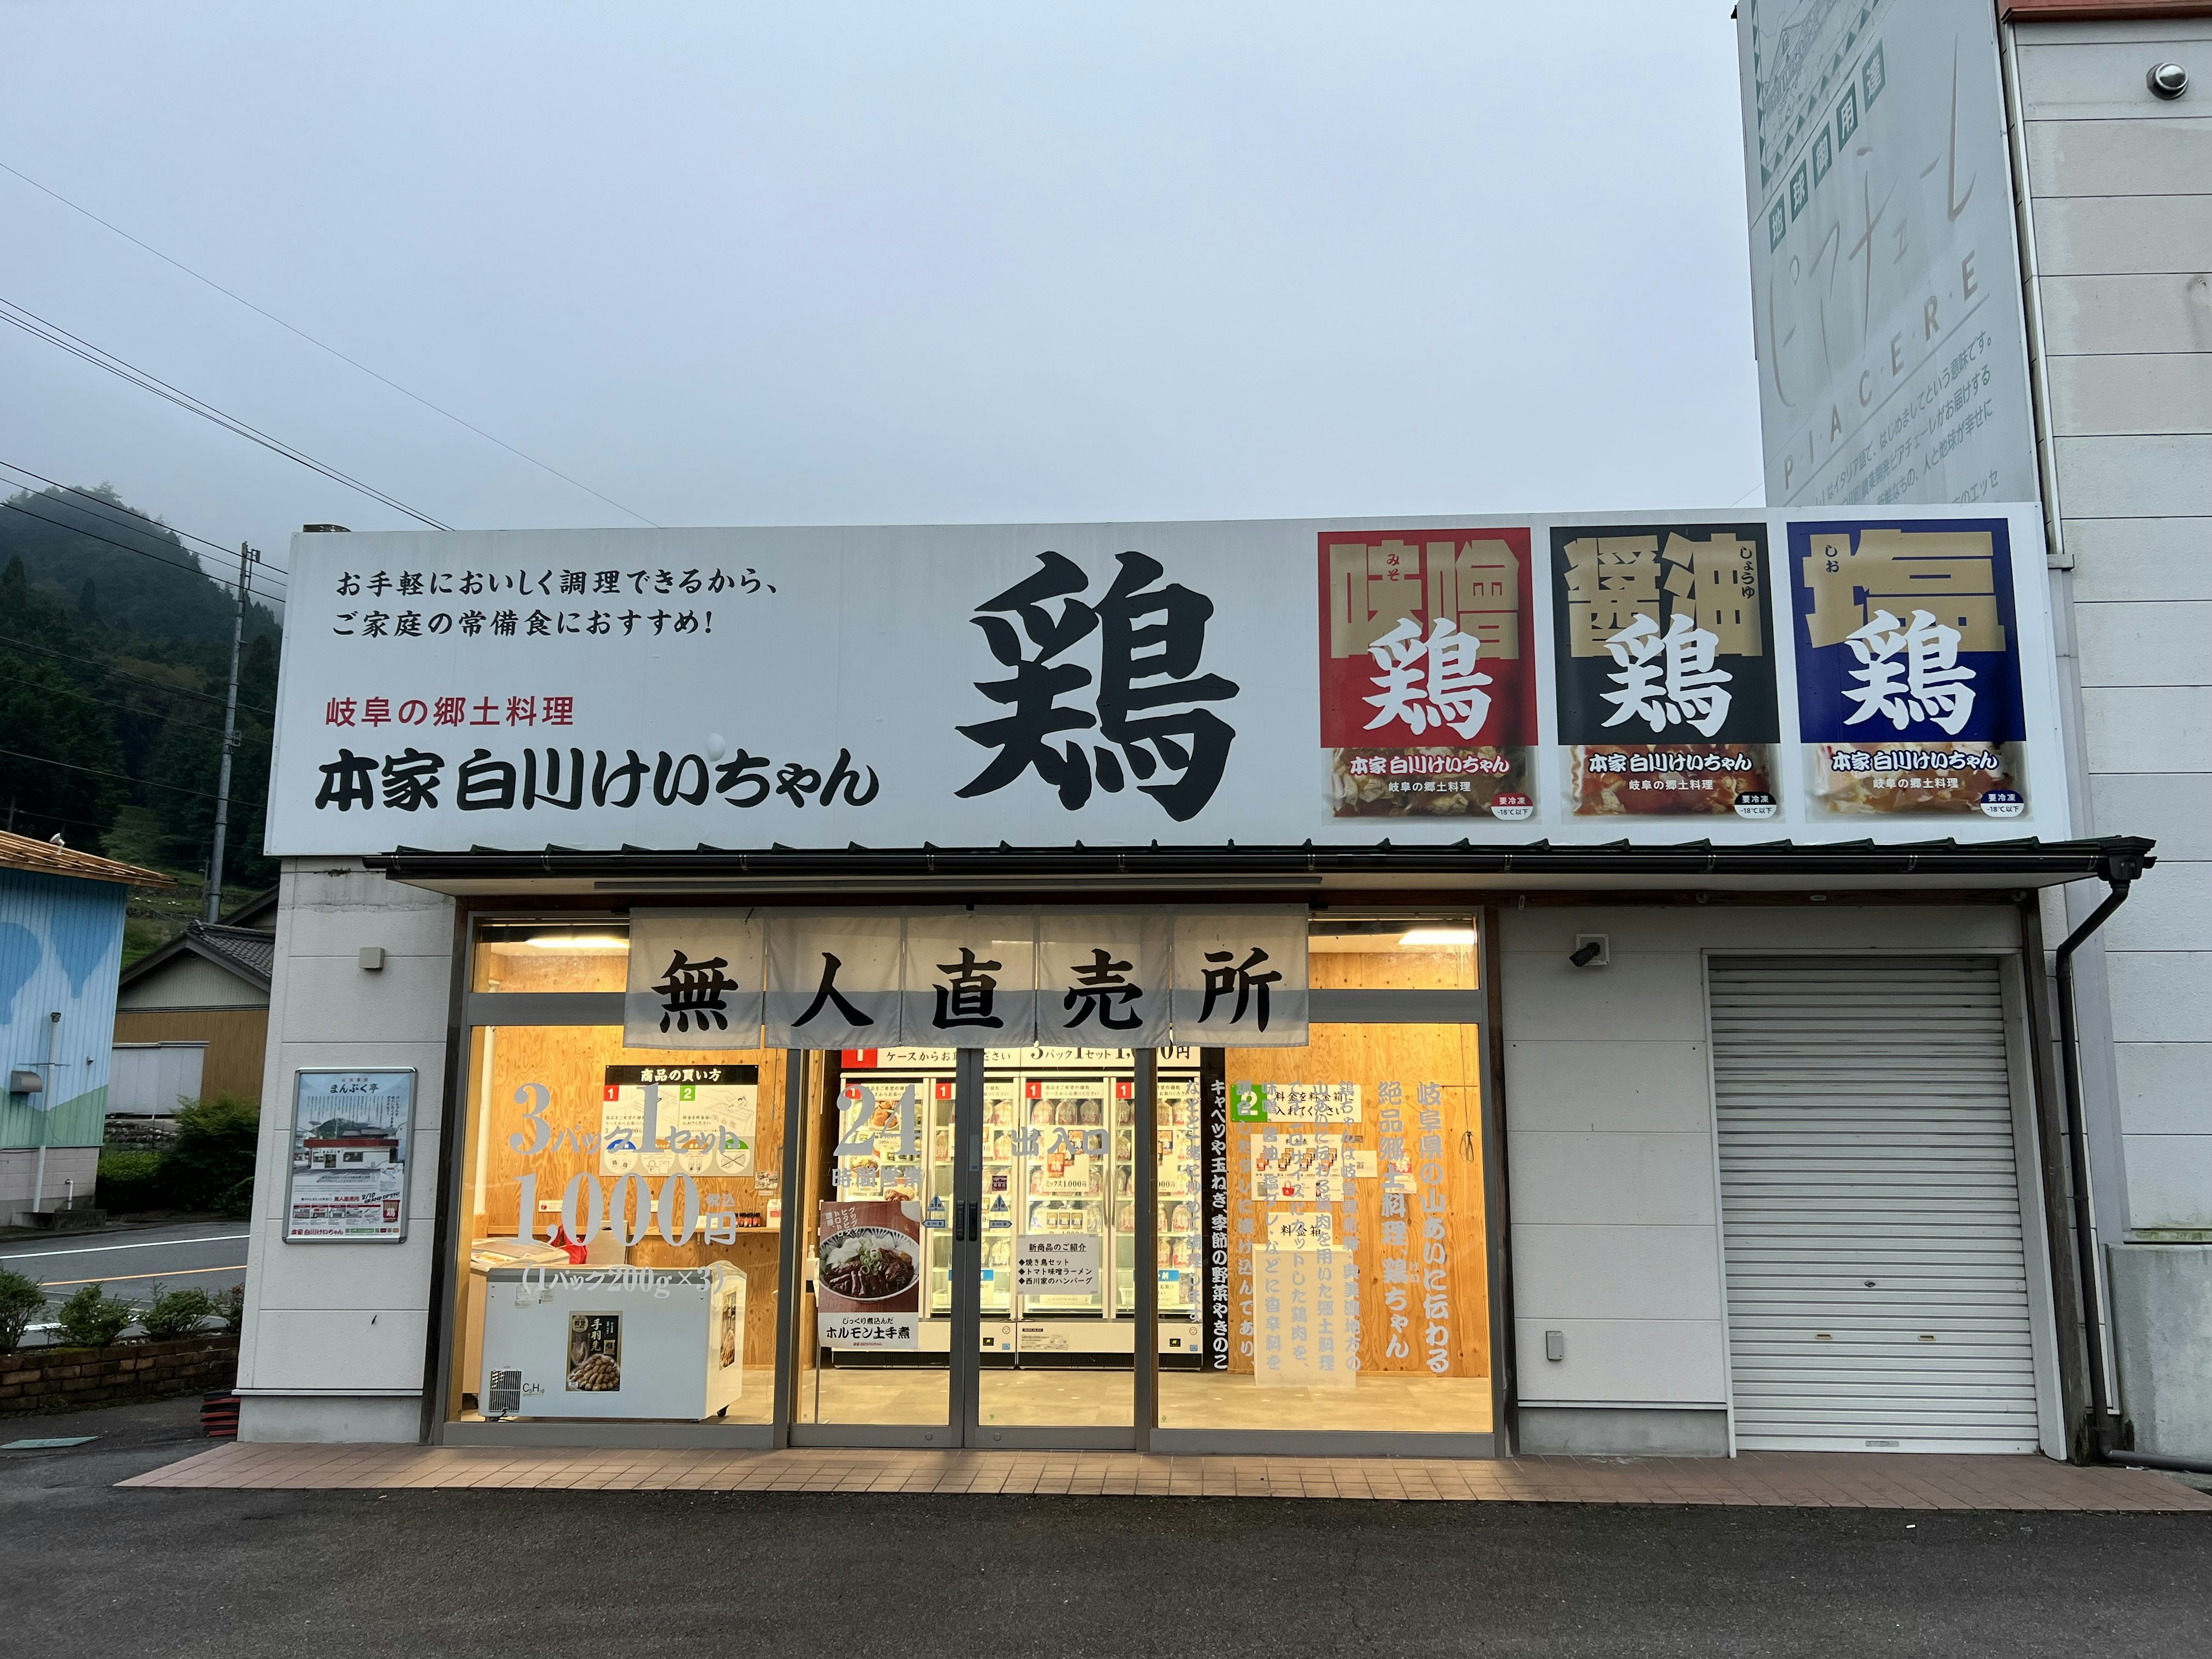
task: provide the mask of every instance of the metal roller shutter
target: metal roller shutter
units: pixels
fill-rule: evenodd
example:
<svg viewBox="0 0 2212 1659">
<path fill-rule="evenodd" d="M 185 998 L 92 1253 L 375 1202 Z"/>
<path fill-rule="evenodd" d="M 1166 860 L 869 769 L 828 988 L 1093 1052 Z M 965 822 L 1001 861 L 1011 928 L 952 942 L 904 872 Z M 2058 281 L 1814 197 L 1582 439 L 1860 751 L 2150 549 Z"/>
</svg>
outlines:
<svg viewBox="0 0 2212 1659">
<path fill-rule="evenodd" d="M 1741 1449 L 2034 1451 L 2038 1418 L 2002 1001 L 1997 965 L 1990 958 L 1714 958 L 1709 984 L 1736 1445 Z"/>
</svg>

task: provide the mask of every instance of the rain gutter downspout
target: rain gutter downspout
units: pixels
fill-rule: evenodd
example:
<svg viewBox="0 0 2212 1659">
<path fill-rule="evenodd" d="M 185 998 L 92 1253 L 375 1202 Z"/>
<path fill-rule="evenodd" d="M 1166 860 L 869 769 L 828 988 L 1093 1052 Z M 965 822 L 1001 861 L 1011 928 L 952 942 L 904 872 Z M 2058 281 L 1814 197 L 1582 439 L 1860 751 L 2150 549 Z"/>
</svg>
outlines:
<svg viewBox="0 0 2212 1659">
<path fill-rule="evenodd" d="M 2073 1207 L 2079 1269 L 2084 1282 L 2084 1328 L 2091 1395 L 2090 1449 L 2092 1458 L 2109 1464 L 2212 1475 L 2212 1462 L 2129 1449 L 2132 1435 L 2110 1397 L 2105 1365 L 2105 1299 L 2094 1228 L 2081 1094 L 2072 956 L 2126 900 L 2132 881 L 2140 878 L 2144 866 L 2141 856 L 2121 854 L 2111 858 L 2105 873 L 2112 890 L 2108 897 L 2059 945 L 2056 957 L 2065 1103 L 2074 1194 Z"/>
<path fill-rule="evenodd" d="M 2109 1389 L 2106 1365 L 2106 1313 L 2102 1276 L 2099 1267 L 2082 1095 L 2073 956 L 2127 900 L 2133 881 L 2140 878 L 2143 866 L 2140 856 L 2120 854 L 2109 859 L 2101 872 L 2111 886 L 2109 896 L 2058 945 L 2055 957 L 2063 1088 L 2077 1269 L 2082 1285 L 2087 1369 L 2090 1396 L 2089 1450 L 2094 1459 L 2108 1458 L 2125 1436 Z"/>
</svg>

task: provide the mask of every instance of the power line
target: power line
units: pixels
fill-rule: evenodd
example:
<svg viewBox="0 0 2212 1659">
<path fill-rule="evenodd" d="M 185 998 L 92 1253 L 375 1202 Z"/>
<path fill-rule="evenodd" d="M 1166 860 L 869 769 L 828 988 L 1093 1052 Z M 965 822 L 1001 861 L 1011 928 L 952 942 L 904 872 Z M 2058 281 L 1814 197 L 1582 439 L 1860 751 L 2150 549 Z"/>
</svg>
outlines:
<svg viewBox="0 0 2212 1659">
<path fill-rule="evenodd" d="M 58 659 L 73 662 L 100 670 L 103 673 L 173 696 L 186 697 L 221 706 L 225 699 L 213 695 L 167 685 L 125 671 L 90 658 L 64 652 L 28 641 L 0 635 L 0 647 L 24 650 Z M 241 703 L 240 707 L 273 717 L 273 710 Z"/>
<path fill-rule="evenodd" d="M 195 270 L 2 161 L 0 168 L 198 281 L 441 416 L 651 527 L 662 528 L 653 520 L 431 401 Z"/>
<path fill-rule="evenodd" d="M 131 778 L 128 775 L 60 762 L 47 757 L 0 748 L 0 756 L 55 767 L 91 775 L 112 779 L 137 787 L 157 788 L 210 800 L 216 799 L 213 794 L 178 786 L 163 784 L 147 780 Z"/>
<path fill-rule="evenodd" d="M 18 513 L 68 533 L 82 536 L 121 550 L 148 558 L 155 562 L 209 578 L 210 574 L 197 562 L 188 565 L 164 558 L 149 550 L 136 548 L 64 521 L 49 519 L 21 505 L 15 501 L 0 500 L 0 507 Z M 259 596 L 282 604 L 286 602 L 283 595 L 264 590 Z M 248 593 L 254 592 L 249 580 Z"/>
<path fill-rule="evenodd" d="M 453 528 L 396 498 L 220 410 L 50 322 L 14 301 L 0 298 L 0 320 L 76 357 L 331 480 L 441 532 Z"/>
<path fill-rule="evenodd" d="M 69 824 L 94 830 L 96 833 L 104 835 L 113 827 L 26 805 L 17 798 L 12 800 L 14 810 L 19 814 L 46 822 Z M 5 829 L 5 812 L 0 812 L 0 829 Z M 11 834 L 22 835 L 21 830 L 9 830 Z"/>
<path fill-rule="evenodd" d="M 52 487 L 84 498 L 102 508 L 122 512 L 157 529 L 184 539 L 198 542 L 228 558 L 234 556 L 234 548 L 173 526 L 118 501 L 112 501 L 94 493 L 49 477 L 19 464 L 0 459 L 0 467 L 20 473 Z M 259 567 L 282 579 L 289 580 L 289 571 L 279 567 L 265 565 Z"/>
</svg>

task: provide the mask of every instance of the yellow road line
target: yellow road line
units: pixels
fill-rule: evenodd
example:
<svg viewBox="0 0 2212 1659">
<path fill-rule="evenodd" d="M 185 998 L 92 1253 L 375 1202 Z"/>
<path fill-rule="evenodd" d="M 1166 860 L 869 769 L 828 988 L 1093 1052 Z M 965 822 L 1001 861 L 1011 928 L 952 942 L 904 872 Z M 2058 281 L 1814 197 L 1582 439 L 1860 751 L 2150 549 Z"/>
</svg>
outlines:
<svg viewBox="0 0 2212 1659">
<path fill-rule="evenodd" d="M 43 1282 L 46 1287 L 52 1288 L 114 1282 L 125 1283 L 141 1279 L 218 1273 L 244 1273 L 246 1264 L 237 1264 L 234 1266 L 130 1274 L 117 1274 L 92 1279 Z"/>
</svg>

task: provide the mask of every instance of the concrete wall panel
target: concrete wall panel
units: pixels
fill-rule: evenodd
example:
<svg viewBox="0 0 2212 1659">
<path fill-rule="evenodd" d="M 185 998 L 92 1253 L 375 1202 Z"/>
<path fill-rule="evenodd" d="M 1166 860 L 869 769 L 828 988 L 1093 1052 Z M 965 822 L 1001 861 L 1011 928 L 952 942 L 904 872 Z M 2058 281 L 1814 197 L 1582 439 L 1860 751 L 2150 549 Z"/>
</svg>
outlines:
<svg viewBox="0 0 2212 1659">
<path fill-rule="evenodd" d="M 1520 1319 L 1516 1320 L 1522 1401 L 1534 1403 L 1586 1401 L 1635 1405 L 1685 1404 L 1724 1406 L 1729 1398 L 1722 1321 Z M 1565 1358 L 1558 1363 L 1544 1359 L 1546 1329 L 1562 1331 Z"/>
<path fill-rule="evenodd" d="M 2116 1057 L 2124 1128 L 2131 1134 L 2212 1135 L 2212 1043 L 2168 1042 L 2117 1044 Z"/>
<path fill-rule="evenodd" d="M 1513 1229 L 1516 1311 L 1524 1320 L 1556 1322 L 1557 1318 L 1720 1320 L 1725 1316 L 1710 1226 L 1559 1225 L 1520 1224 Z M 1521 1355 L 1524 1373 L 1542 1352 Z"/>
</svg>

